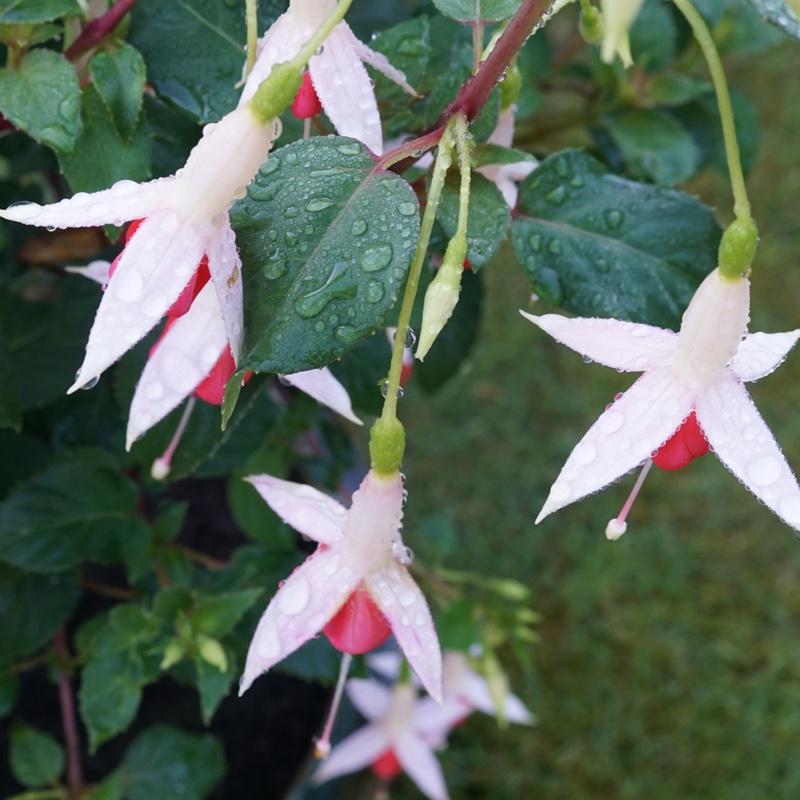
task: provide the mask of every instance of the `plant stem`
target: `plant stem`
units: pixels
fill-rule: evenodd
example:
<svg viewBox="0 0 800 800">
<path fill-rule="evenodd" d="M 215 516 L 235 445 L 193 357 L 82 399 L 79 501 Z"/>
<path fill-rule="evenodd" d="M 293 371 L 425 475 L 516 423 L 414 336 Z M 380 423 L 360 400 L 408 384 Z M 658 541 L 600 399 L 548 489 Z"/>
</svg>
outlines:
<svg viewBox="0 0 800 800">
<path fill-rule="evenodd" d="M 721 121 L 728 168 L 734 197 L 734 212 L 737 218 L 745 220 L 750 219 L 750 205 L 747 195 L 730 96 L 724 71 L 717 49 L 707 25 L 689 0 L 673 0 L 693 30 L 695 38 L 703 52 L 714 84 Z"/>
<path fill-rule="evenodd" d="M 137 0 L 118 0 L 105 14 L 89 23 L 65 53 L 66 58 L 71 61 L 98 44 L 114 29 L 133 6 Z"/>
<path fill-rule="evenodd" d="M 381 418 L 387 420 L 396 419 L 396 408 L 400 384 L 403 352 L 414 303 L 419 285 L 419 281 L 447 171 L 452 162 L 452 142 L 448 131 L 453 126 L 449 123 L 445 131 L 435 163 L 422 220 L 417 248 L 411 264 L 395 335 L 389 372 L 387 380 L 387 389 Z"/>
<path fill-rule="evenodd" d="M 80 800 L 83 789 L 83 777 L 81 761 L 80 740 L 78 732 L 74 698 L 68 670 L 71 657 L 68 648 L 65 629 L 61 627 L 56 631 L 53 642 L 53 646 L 59 662 L 58 689 L 67 758 L 67 800 Z"/>
<path fill-rule="evenodd" d="M 252 70 L 255 63 L 258 35 L 257 7 L 257 0 L 246 0 L 247 55 L 246 57 L 245 78 L 249 75 Z"/>
</svg>

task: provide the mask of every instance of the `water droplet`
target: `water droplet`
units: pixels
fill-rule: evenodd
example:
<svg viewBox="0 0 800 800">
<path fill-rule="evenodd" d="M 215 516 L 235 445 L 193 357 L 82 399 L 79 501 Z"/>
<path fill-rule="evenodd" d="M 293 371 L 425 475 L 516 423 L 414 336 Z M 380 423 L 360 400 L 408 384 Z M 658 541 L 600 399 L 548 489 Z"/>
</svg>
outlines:
<svg viewBox="0 0 800 800">
<path fill-rule="evenodd" d="M 334 332 L 334 337 L 345 344 L 353 344 L 361 340 L 365 335 L 371 331 L 371 327 L 357 327 L 350 325 L 343 325 L 336 328 Z"/>
<path fill-rule="evenodd" d="M 392 552 L 393 556 L 398 563 L 402 565 L 407 566 L 414 562 L 414 554 L 411 548 L 407 547 L 400 541 L 396 541 L 392 543 Z M 400 601 L 403 605 L 402 597 Z"/>
<path fill-rule="evenodd" d="M 262 271 L 263 276 L 269 280 L 274 280 L 283 276 L 287 270 L 287 264 L 285 258 L 281 255 L 279 251 L 275 251 L 269 259 L 263 266 Z"/>
<path fill-rule="evenodd" d="M 368 227 L 366 221 L 362 219 L 357 219 L 352 223 L 351 228 L 351 233 L 354 235 L 362 235 L 366 232 Z"/>
<path fill-rule="evenodd" d="M 289 206 L 284 209 L 283 214 L 285 218 L 292 218 L 297 217 L 300 212 L 299 208 L 295 206 Z"/>
<path fill-rule="evenodd" d="M 549 241 L 548 248 L 549 252 L 556 255 L 560 255 L 562 252 L 562 245 L 560 240 L 554 238 Z"/>
<path fill-rule="evenodd" d="M 279 157 L 272 156 L 260 167 L 259 172 L 262 176 L 267 176 L 273 173 L 279 169 L 281 163 Z"/>
<path fill-rule="evenodd" d="M 529 237 L 528 242 L 531 249 L 536 253 L 540 252 L 542 248 L 542 244 L 543 240 L 541 234 L 535 233 Z"/>
<path fill-rule="evenodd" d="M 292 247 L 296 246 L 300 239 L 299 234 L 293 231 L 287 231 L 284 235 L 284 242 L 288 247 Z"/>
<path fill-rule="evenodd" d="M 355 142 L 352 143 L 344 144 L 340 145 L 336 148 L 338 152 L 344 155 L 350 155 L 352 156 L 361 154 L 361 148 L 359 144 Z"/>
<path fill-rule="evenodd" d="M 382 382 L 381 387 L 381 393 L 384 398 L 388 397 L 389 391 L 389 383 L 388 378 Z M 397 392 L 397 397 L 399 398 L 403 396 L 404 390 L 402 386 L 399 386 Z"/>
<path fill-rule="evenodd" d="M 565 178 L 570 175 L 570 167 L 565 157 L 562 156 L 556 159 L 555 164 L 555 170 L 560 177 Z"/>
<path fill-rule="evenodd" d="M 308 201 L 305 206 L 305 209 L 310 212 L 315 212 L 323 210 L 334 204 L 334 201 L 330 199 L 321 197 L 319 198 L 313 198 Z"/>
<path fill-rule="evenodd" d="M 800 526 L 800 496 L 796 495 L 787 495 L 780 499 L 778 506 L 779 512 L 786 520 L 789 524 L 795 527 Z"/>
<path fill-rule="evenodd" d="M 277 194 L 280 188 L 278 184 L 273 183 L 266 186 L 260 186 L 256 184 L 251 185 L 248 191 L 251 198 L 259 201 L 268 202 L 272 201 Z"/>
<path fill-rule="evenodd" d="M 300 162 L 299 156 L 294 152 L 289 152 L 284 154 L 284 158 L 287 164 L 291 166 L 297 166 Z"/>
<path fill-rule="evenodd" d="M 277 628 L 274 621 L 269 617 L 265 617 L 256 633 L 256 637 L 257 642 L 256 647 L 257 651 L 262 658 L 269 660 L 276 658 L 280 655 L 282 649 Z"/>
<path fill-rule="evenodd" d="M 366 289 L 366 298 L 369 303 L 378 303 L 384 298 L 385 294 L 384 286 L 378 281 L 372 280 L 368 282 Z"/>
<path fill-rule="evenodd" d="M 307 580 L 301 576 L 295 574 L 284 586 L 279 593 L 277 599 L 279 609 L 284 613 L 290 615 L 294 615 L 299 613 L 304 610 L 307 605 L 310 594 L 310 586 Z"/>
<path fill-rule="evenodd" d="M 585 466 L 592 463 L 595 459 L 597 453 L 595 445 L 590 442 L 582 442 L 576 446 L 572 454 L 576 462 L 582 466 Z"/>
<path fill-rule="evenodd" d="M 350 274 L 347 262 L 343 261 L 337 263 L 324 285 L 297 298 L 295 302 L 295 308 L 300 316 L 307 319 L 317 316 L 333 299 L 355 299 L 359 285 Z M 334 335 L 338 336 L 338 329 Z"/>
<path fill-rule="evenodd" d="M 99 383 L 100 377 L 96 376 L 90 380 L 84 385 L 80 388 L 84 390 L 89 390 L 95 387 Z M 77 382 L 80 378 L 81 371 L 79 369 L 75 374 L 75 381 Z"/>
<path fill-rule="evenodd" d="M 597 424 L 603 432 L 608 434 L 613 433 L 620 429 L 624 423 L 624 415 L 618 411 L 612 410 L 608 410 L 600 417 Z"/>
<path fill-rule="evenodd" d="M 751 482 L 755 485 L 761 487 L 769 485 L 775 482 L 780 477 L 781 471 L 781 462 L 776 458 L 769 455 L 764 455 L 759 457 L 746 467 L 747 474 Z"/>
<path fill-rule="evenodd" d="M 391 263 L 393 256 L 393 251 L 391 245 L 384 243 L 380 243 L 369 247 L 365 249 L 361 256 L 360 262 L 363 270 L 367 272 L 373 272 L 381 270 L 385 268 Z"/>
<path fill-rule="evenodd" d="M 606 224 L 610 229 L 615 230 L 620 228 L 624 220 L 624 215 L 622 211 L 615 209 L 606 209 L 603 214 Z"/>
<path fill-rule="evenodd" d="M 143 287 L 143 280 L 141 274 L 135 269 L 131 267 L 122 274 L 116 272 L 114 277 L 116 278 L 113 285 L 115 296 L 119 299 L 126 302 L 134 302 L 138 300 L 141 295 Z"/>
<path fill-rule="evenodd" d="M 416 204 L 409 202 L 403 202 L 398 205 L 398 211 L 401 215 L 406 216 L 411 216 L 415 214 L 417 209 Z"/>
<path fill-rule="evenodd" d="M 551 204 L 559 206 L 567 199 L 568 193 L 566 189 L 563 185 L 557 186 L 545 195 L 545 199 Z"/>
</svg>

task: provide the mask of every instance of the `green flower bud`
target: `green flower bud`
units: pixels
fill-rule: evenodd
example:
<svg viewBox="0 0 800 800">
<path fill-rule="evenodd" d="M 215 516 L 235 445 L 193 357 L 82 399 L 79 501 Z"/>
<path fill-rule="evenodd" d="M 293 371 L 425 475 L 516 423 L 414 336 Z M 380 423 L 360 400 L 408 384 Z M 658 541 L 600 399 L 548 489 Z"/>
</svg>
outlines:
<svg viewBox="0 0 800 800">
<path fill-rule="evenodd" d="M 719 249 L 719 267 L 721 275 L 725 278 L 735 280 L 749 276 L 758 243 L 758 232 L 756 224 L 751 218 L 735 220 L 724 232 Z"/>
<path fill-rule="evenodd" d="M 376 421 L 371 430 L 369 447 L 372 469 L 382 475 L 389 475 L 398 471 L 403 458 L 405 443 L 405 434 L 403 425 L 396 417 L 389 419 L 381 417 Z"/>
<path fill-rule="evenodd" d="M 602 15 L 598 9 L 588 4 L 584 4 L 581 10 L 579 21 L 579 31 L 583 39 L 588 43 L 594 45 L 598 45 L 602 42 L 605 31 L 605 27 Z"/>
<path fill-rule="evenodd" d="M 265 80 L 261 83 L 250 101 L 250 107 L 254 114 L 264 123 L 268 123 L 278 118 L 281 113 L 291 105 L 302 83 L 302 71 L 297 65 L 288 62 L 276 64 Z"/>
</svg>

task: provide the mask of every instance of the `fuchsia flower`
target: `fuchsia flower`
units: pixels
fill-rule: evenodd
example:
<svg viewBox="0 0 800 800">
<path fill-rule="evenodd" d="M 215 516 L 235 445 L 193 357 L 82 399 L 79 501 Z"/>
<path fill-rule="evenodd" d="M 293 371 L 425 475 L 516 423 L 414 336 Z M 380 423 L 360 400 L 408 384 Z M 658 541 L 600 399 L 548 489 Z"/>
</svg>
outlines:
<svg viewBox="0 0 800 800">
<path fill-rule="evenodd" d="M 250 646 L 241 683 L 242 693 L 260 675 L 324 629 L 329 634 L 328 626 L 340 612 L 347 618 L 358 617 L 354 625 L 341 618 L 335 622 L 332 637 L 346 653 L 365 652 L 385 640 L 389 628 L 428 693 L 441 702 L 441 651 L 426 600 L 405 566 L 410 560 L 400 534 L 404 493 L 401 474 L 382 475 L 371 470 L 355 493 L 349 510 L 314 488 L 264 475 L 248 478 L 273 510 L 296 530 L 321 544 L 315 552 L 282 584 L 262 616 Z"/>
<path fill-rule="evenodd" d="M 144 219 L 124 249 L 100 304 L 88 340 L 85 359 L 70 393 L 92 382 L 155 326 L 194 278 L 201 261 L 205 255 L 234 360 L 238 360 L 243 335 L 242 312 L 241 265 L 227 209 L 244 192 L 268 154 L 279 128 L 262 124 L 248 106 L 244 104 L 216 124 L 205 126 L 203 136 L 190 154 L 186 164 L 176 175 L 141 184 L 123 180 L 106 190 L 90 194 L 79 193 L 68 199 L 45 207 L 32 203 L 14 206 L 0 213 L 3 218 L 32 225 L 52 227 L 85 227 Z"/>
<path fill-rule="evenodd" d="M 372 82 L 364 66 L 367 63 L 391 79 L 413 97 L 417 94 L 408 83 L 403 72 L 394 68 L 383 54 L 373 51 L 357 39 L 345 21 L 341 21 L 331 32 L 317 54 L 311 57 L 308 66 L 311 81 L 322 106 L 339 134 L 360 140 L 376 154 L 382 154 L 382 135 L 380 118 Z M 259 41 L 256 63 L 246 81 L 241 102 L 248 101 L 275 64 L 290 60 L 319 27 L 335 6 L 335 0 L 290 0 L 288 11 L 279 17 Z"/>
<path fill-rule="evenodd" d="M 391 690 L 375 680 L 351 679 L 347 685 L 347 694 L 358 710 L 369 722 L 334 747 L 314 775 L 315 782 L 320 783 L 370 766 L 379 777 L 389 780 L 404 770 L 430 800 L 447 800 L 447 791 L 442 771 L 433 749 L 444 741 L 449 729 L 440 709 L 438 718 L 430 716 L 427 705 L 417 698 L 415 689 L 409 683 L 396 683 Z"/>
<path fill-rule="evenodd" d="M 690 453 L 699 444 L 691 430 L 680 428 L 696 424 L 719 459 L 754 495 L 793 528 L 800 531 L 800 487 L 784 455 L 742 384 L 762 378 L 779 366 L 800 337 L 800 330 L 774 334 L 746 332 L 749 316 L 749 280 L 728 280 L 716 269 L 703 281 L 685 312 L 680 332 L 610 319 L 567 318 L 559 315 L 523 315 L 557 340 L 588 358 L 621 371 L 645 372 L 635 384 L 608 407 L 573 450 L 553 486 L 536 523 L 553 512 L 600 489 L 647 460 L 664 446 L 673 448 L 676 433 L 683 441 L 676 446 Z M 621 534 L 618 528 L 608 533 L 611 539 Z"/>
</svg>

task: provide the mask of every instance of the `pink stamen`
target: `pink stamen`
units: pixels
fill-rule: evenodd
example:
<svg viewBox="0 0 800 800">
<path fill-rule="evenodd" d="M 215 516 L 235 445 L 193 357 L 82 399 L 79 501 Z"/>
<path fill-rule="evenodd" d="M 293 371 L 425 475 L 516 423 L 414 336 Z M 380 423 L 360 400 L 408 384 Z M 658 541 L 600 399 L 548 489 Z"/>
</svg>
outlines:
<svg viewBox="0 0 800 800">
<path fill-rule="evenodd" d="M 606 537 L 610 540 L 615 540 L 619 538 L 626 532 L 627 528 L 626 518 L 643 484 L 645 479 L 653 464 L 652 459 L 647 459 L 640 473 L 628 498 L 617 517 L 609 521 L 606 530 Z"/>
<path fill-rule="evenodd" d="M 195 396 L 191 396 L 187 403 L 182 416 L 171 440 L 168 446 L 162 456 L 156 459 L 153 464 L 151 470 L 151 476 L 156 480 L 162 480 L 167 477 L 171 470 L 171 461 L 189 421 L 193 409 L 196 402 Z"/>
<path fill-rule="evenodd" d="M 329 755 L 331 748 L 330 738 L 343 693 L 352 658 L 350 654 L 344 653 L 342 659 L 340 671 L 330 709 L 321 736 L 315 741 L 314 754 L 318 760 L 324 760 Z"/>
</svg>

